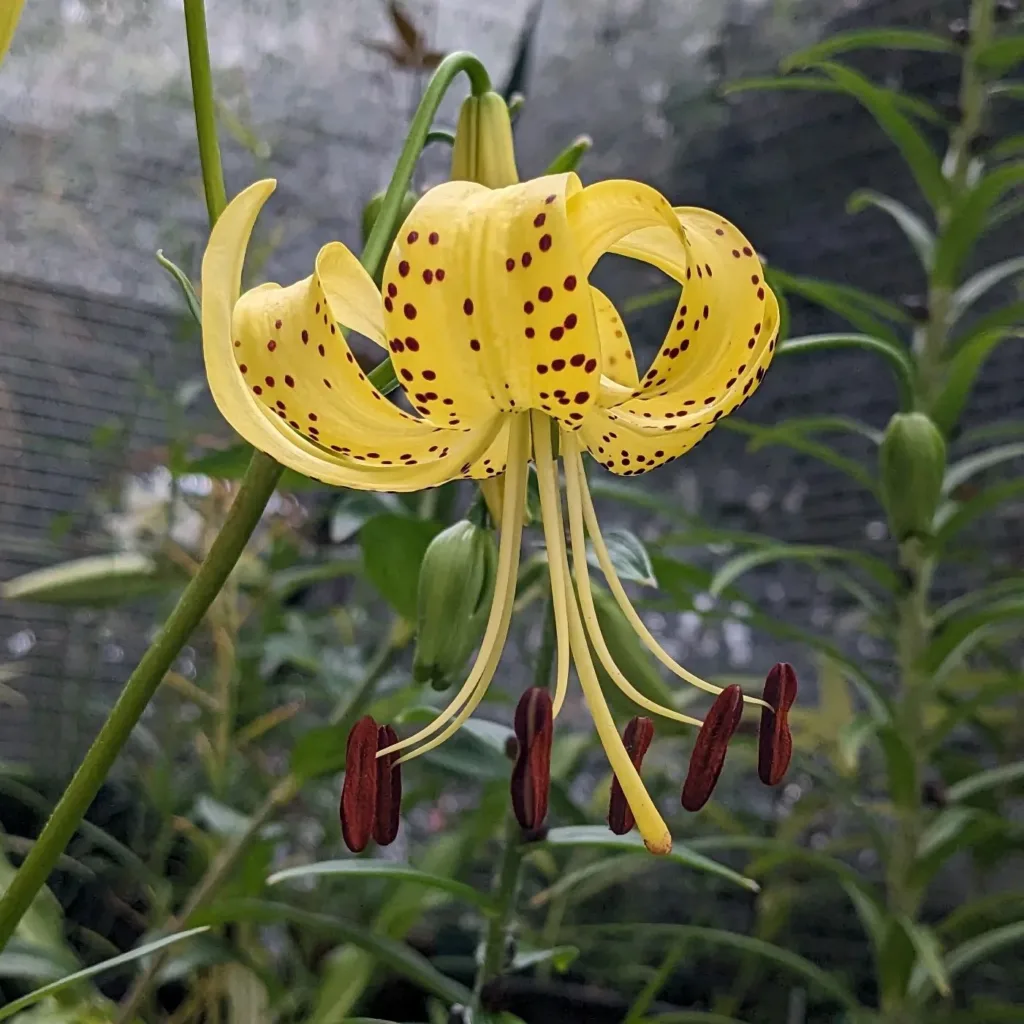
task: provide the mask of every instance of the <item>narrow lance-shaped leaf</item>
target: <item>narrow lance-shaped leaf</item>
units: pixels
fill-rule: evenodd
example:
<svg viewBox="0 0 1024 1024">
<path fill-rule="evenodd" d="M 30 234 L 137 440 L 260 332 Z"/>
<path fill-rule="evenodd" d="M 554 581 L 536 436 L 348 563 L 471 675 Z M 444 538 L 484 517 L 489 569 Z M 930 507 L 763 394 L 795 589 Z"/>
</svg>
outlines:
<svg viewBox="0 0 1024 1024">
<path fill-rule="evenodd" d="M 938 992 L 943 996 L 949 996 L 951 989 L 949 978 L 942 956 L 942 951 L 936 935 L 926 926 L 916 923 L 904 915 L 900 918 L 900 922 L 912 944 L 917 955 L 917 963 L 914 970 L 923 970 L 931 980 Z"/>
<path fill-rule="evenodd" d="M 975 520 L 1009 501 L 1014 501 L 1024 498 L 1024 478 L 1002 482 L 985 489 L 968 501 L 961 503 L 949 502 L 941 508 L 936 517 L 935 541 L 937 545 L 943 546 L 953 541 L 961 530 L 972 524 Z"/>
<path fill-rule="evenodd" d="M 709 588 L 712 596 L 718 596 L 731 584 L 741 576 L 754 569 L 785 560 L 799 560 L 814 564 L 818 562 L 831 560 L 848 561 L 862 568 L 884 586 L 894 588 L 896 580 L 892 570 L 882 561 L 859 552 L 836 547 L 824 546 L 776 544 L 734 557 L 721 566 L 713 578 Z"/>
<path fill-rule="evenodd" d="M 788 91 L 806 91 L 830 93 L 848 93 L 847 89 L 832 79 L 813 75 L 787 75 L 779 77 L 754 77 L 736 80 L 721 86 L 720 93 L 726 96 L 747 91 L 777 90 Z M 896 90 L 875 86 L 875 90 L 884 97 L 898 110 L 906 114 L 939 126 L 946 126 L 948 122 L 934 107 L 924 101 Z"/>
<path fill-rule="evenodd" d="M 891 323 L 910 324 L 910 316 L 903 308 L 883 298 L 853 286 L 800 275 L 790 274 L 776 268 L 767 268 L 765 274 L 774 289 L 797 295 L 842 317 L 864 334 L 876 336 L 899 346 L 901 336 L 891 327 Z M 780 335 L 780 341 L 786 340 L 787 335 Z"/>
<path fill-rule="evenodd" d="M 779 345 L 777 350 L 780 355 L 791 355 L 835 348 L 859 348 L 879 354 L 886 358 L 895 375 L 901 408 L 909 408 L 913 391 L 912 383 L 914 374 L 913 366 L 904 349 L 896 343 L 868 335 L 854 334 L 821 334 L 791 338 Z"/>
<path fill-rule="evenodd" d="M 597 847 L 619 852 L 635 852 L 641 855 L 646 849 L 640 836 L 635 832 L 622 835 L 616 835 L 603 826 L 570 826 L 550 829 L 540 845 L 551 847 Z M 663 860 L 669 860 L 722 878 L 755 892 L 760 888 L 757 882 L 705 856 L 676 843 Z"/>
<path fill-rule="evenodd" d="M 965 942 L 949 953 L 945 959 L 945 967 L 948 977 L 952 978 L 961 972 L 977 963 L 985 960 L 1006 947 L 1024 942 L 1024 920 L 985 932 Z M 932 978 L 922 966 L 915 970 L 909 985 L 910 994 L 917 996 L 926 994 Z"/>
<path fill-rule="evenodd" d="M 950 318 L 951 323 L 956 321 L 967 309 L 996 286 L 1008 278 L 1024 275 L 1024 256 L 1018 256 L 995 264 L 974 275 L 958 288 L 952 299 Z"/>
<path fill-rule="evenodd" d="M 901 28 L 873 28 L 869 29 L 857 29 L 838 33 L 782 60 L 779 67 L 785 72 L 847 52 L 866 49 L 900 50 L 941 53 L 952 53 L 957 51 L 951 39 L 928 32 Z"/>
<path fill-rule="evenodd" d="M 976 794 L 993 788 L 1011 785 L 1024 779 L 1024 759 L 971 775 L 950 786 L 947 792 L 947 799 L 953 803 L 968 799 Z"/>
<path fill-rule="evenodd" d="M 727 947 L 765 959 L 804 978 L 822 992 L 856 1015 L 862 1012 L 862 1008 L 852 993 L 839 981 L 810 961 L 779 946 L 761 939 L 720 929 L 685 925 L 636 923 L 624 924 L 581 926 L 580 931 L 597 934 L 636 933 L 643 936 L 645 940 L 660 936 L 689 940 L 695 943 Z"/>
<path fill-rule="evenodd" d="M 173 277 L 181 290 L 190 313 L 196 324 L 201 327 L 202 319 L 200 303 L 193 286 L 186 274 L 175 264 L 163 254 L 163 250 L 157 250 L 156 259 Z"/>
<path fill-rule="evenodd" d="M 80 982 L 148 956 L 164 948 L 209 930 L 208 925 L 191 929 L 147 943 L 130 951 L 83 969 L 51 983 L 7 1004 L 0 1008 L 0 1020 L 5 1020 L 40 1001 Z"/>
<path fill-rule="evenodd" d="M 966 457 L 950 465 L 947 470 L 943 487 L 945 493 L 949 494 L 978 474 L 1006 462 L 1024 457 L 1024 443 L 1011 443 L 984 450 Z"/>
<path fill-rule="evenodd" d="M 959 348 L 947 367 L 945 385 L 930 405 L 929 415 L 943 433 L 948 435 L 956 425 L 969 398 L 975 382 L 987 358 L 996 347 L 1010 336 L 1005 329 L 995 329 L 984 333 L 976 334 L 966 343 Z"/>
<path fill-rule="evenodd" d="M 876 482 L 860 462 L 843 455 L 830 446 L 806 436 L 806 432 L 798 425 L 788 430 L 786 422 L 775 426 L 765 427 L 732 417 L 723 421 L 723 426 L 730 430 L 752 437 L 749 449 L 752 453 L 770 445 L 784 445 L 815 458 L 840 470 L 871 493 L 877 493 Z"/>
<path fill-rule="evenodd" d="M 844 66 L 827 62 L 813 62 L 806 66 L 825 75 L 864 106 L 900 151 L 925 197 L 935 210 L 944 208 L 949 196 L 949 185 L 942 173 L 939 159 L 924 136 L 894 102 L 890 93 L 878 87 L 856 72 Z"/>
<path fill-rule="evenodd" d="M 1014 165 L 995 169 L 981 179 L 975 186 L 955 207 L 936 244 L 932 278 L 937 286 L 950 288 L 954 286 L 963 265 L 978 239 L 987 226 L 988 215 L 992 208 L 1011 189 L 1024 182 L 1024 166 Z"/>
<path fill-rule="evenodd" d="M 983 48 L 976 54 L 975 59 L 978 65 L 997 76 L 1004 74 L 1016 65 L 1024 62 L 1024 35 L 1016 34 L 995 40 Z"/>
<path fill-rule="evenodd" d="M 357 881 L 362 878 L 378 878 L 421 885 L 446 892 L 472 905 L 485 909 L 490 909 L 491 901 L 489 895 L 459 881 L 418 870 L 396 862 L 358 859 L 353 858 L 312 863 L 278 871 L 267 878 L 267 884 L 271 886 L 290 881 L 332 877 L 351 878 Z"/>
<path fill-rule="evenodd" d="M 917 255 L 923 268 L 927 271 L 931 266 L 934 255 L 935 238 L 932 232 L 922 219 L 905 205 L 883 194 L 865 189 L 856 192 L 851 196 L 846 206 L 850 213 L 858 213 L 871 206 L 880 209 L 891 217 L 907 238 Z"/>
</svg>

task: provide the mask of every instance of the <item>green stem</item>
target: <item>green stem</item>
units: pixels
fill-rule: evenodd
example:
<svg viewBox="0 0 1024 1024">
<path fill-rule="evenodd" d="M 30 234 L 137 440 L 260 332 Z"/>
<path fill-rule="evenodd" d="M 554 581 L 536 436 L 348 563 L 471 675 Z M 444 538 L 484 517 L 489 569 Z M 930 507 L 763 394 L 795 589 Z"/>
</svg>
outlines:
<svg viewBox="0 0 1024 1024">
<path fill-rule="evenodd" d="M 951 136 L 946 162 L 950 168 L 950 202 L 936 213 L 940 236 L 947 228 L 953 210 L 967 188 L 974 141 L 983 127 L 987 101 L 985 81 L 977 66 L 977 55 L 991 42 L 994 32 L 994 0 L 973 0 L 969 16 L 970 42 L 964 56 L 958 100 L 962 119 Z M 929 314 L 927 323 L 918 331 L 914 346 L 918 361 L 918 407 L 927 410 L 941 389 L 944 378 L 944 355 L 948 340 L 952 292 L 947 285 L 930 282 L 928 297 Z"/>
<path fill-rule="evenodd" d="M 504 850 L 495 879 L 495 913 L 489 918 L 483 953 L 474 986 L 474 1013 L 479 1012 L 481 995 L 487 983 L 501 975 L 504 970 L 507 934 L 518 891 L 523 849 L 520 830 L 516 821 L 510 816 L 507 823 L 504 840 Z"/>
<path fill-rule="evenodd" d="M 925 717 L 931 684 L 924 662 L 932 635 L 930 589 L 935 567 L 934 557 L 914 539 L 902 544 L 899 558 L 908 575 L 909 586 L 898 605 L 898 661 L 900 676 L 900 699 L 895 709 L 898 727 L 913 759 L 918 792 L 912 805 L 901 808 L 890 848 L 886 874 L 888 910 L 916 922 L 924 893 L 912 874 L 926 814 L 921 801 L 920 786 L 928 757 Z M 962 119 L 952 135 L 946 163 L 950 168 L 950 204 L 936 212 L 940 239 L 948 227 L 952 211 L 967 190 L 974 141 L 985 122 L 986 84 L 977 67 L 977 54 L 991 41 L 994 31 L 994 0 L 972 0 L 969 21 L 971 38 L 963 63 L 959 101 Z M 948 373 L 949 315 L 952 297 L 950 288 L 930 280 L 928 320 L 916 333 L 914 347 L 916 374 L 915 407 L 929 410 Z M 893 992 L 883 999 L 883 1020 L 891 1024 L 912 1024 L 917 1018 L 904 993 Z"/>
<path fill-rule="evenodd" d="M 198 145 L 207 207 L 211 229 L 227 204 L 227 200 L 217 133 L 216 114 L 208 40 L 204 0 L 183 0 L 186 32 Z"/>
<path fill-rule="evenodd" d="M 239 558 L 278 482 L 283 468 L 264 453 L 254 452 L 225 523 L 200 568 L 188 585 L 155 641 L 140 661 L 32 849 L 0 901 L 0 948 L 1 952 L 65 848 L 168 669 L 212 603 Z M 445 93 L 459 73 L 466 72 L 475 95 L 490 89 L 490 80 L 481 62 L 472 54 L 460 52 L 449 55 L 437 68 L 414 117 L 380 211 L 360 261 L 372 276 L 385 258 L 387 243 L 420 153 Z M 211 184 L 221 178 L 213 115 L 213 98 L 202 0 L 186 0 L 186 16 L 191 12 L 188 34 L 190 59 L 205 67 L 206 73 L 192 73 L 193 88 L 205 90 L 195 103 L 200 134 L 200 154 L 211 224 L 219 214 L 215 190 L 211 200 Z M 374 383 L 395 378 L 388 359 L 369 374 Z"/>
<path fill-rule="evenodd" d="M 223 884 L 233 870 L 253 839 L 280 808 L 292 801 L 300 789 L 300 783 L 295 777 L 288 775 L 274 788 L 249 820 L 247 827 L 219 852 L 191 893 L 181 912 L 168 920 L 161 930 L 167 935 L 187 928 L 189 920 Z M 128 1024 L 136 1018 L 153 983 L 171 951 L 157 953 L 138 977 L 120 1004 L 115 1024 Z"/>
</svg>

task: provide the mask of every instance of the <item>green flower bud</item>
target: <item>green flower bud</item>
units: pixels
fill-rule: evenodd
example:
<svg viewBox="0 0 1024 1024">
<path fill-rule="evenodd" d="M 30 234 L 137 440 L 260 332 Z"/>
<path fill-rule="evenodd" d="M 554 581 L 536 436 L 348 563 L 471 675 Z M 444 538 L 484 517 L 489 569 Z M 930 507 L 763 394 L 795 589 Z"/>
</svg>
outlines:
<svg viewBox="0 0 1024 1024">
<path fill-rule="evenodd" d="M 451 179 L 478 182 L 490 188 L 501 188 L 519 181 L 515 160 L 511 122 L 508 107 L 503 97 L 493 91 L 479 96 L 470 96 L 464 102 L 460 111 L 452 154 Z"/>
<path fill-rule="evenodd" d="M 386 192 L 382 190 L 372 197 L 364 209 L 362 219 L 362 239 L 364 247 L 367 242 L 378 217 L 383 204 Z M 407 191 L 401 203 L 399 216 L 396 220 L 392 236 L 388 241 L 387 251 L 389 251 L 401 226 L 415 205 L 418 198 L 414 192 Z"/>
<path fill-rule="evenodd" d="M 941 433 L 929 417 L 922 413 L 894 414 L 888 426 L 879 451 L 879 463 L 882 498 L 888 514 L 891 531 L 897 541 L 902 542 L 913 536 L 927 537 L 930 533 L 933 520 L 940 497 L 946 462 L 946 445 Z"/>
<path fill-rule="evenodd" d="M 413 670 L 414 678 L 439 690 L 447 689 L 462 672 L 466 662 L 483 635 L 493 594 L 497 561 L 497 551 L 492 532 L 468 520 L 461 520 L 436 536 L 428 548 L 421 567 L 418 588 L 417 632 Z"/>
</svg>

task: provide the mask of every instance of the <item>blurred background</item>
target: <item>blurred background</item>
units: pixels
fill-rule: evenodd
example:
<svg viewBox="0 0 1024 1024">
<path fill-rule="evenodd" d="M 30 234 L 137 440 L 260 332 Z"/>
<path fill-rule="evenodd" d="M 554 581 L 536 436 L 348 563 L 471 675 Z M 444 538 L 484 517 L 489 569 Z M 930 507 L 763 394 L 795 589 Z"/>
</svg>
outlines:
<svg viewBox="0 0 1024 1024">
<path fill-rule="evenodd" d="M 935 570 L 931 595 L 937 608 L 996 584 L 1013 604 L 964 664 L 975 673 L 956 700 L 974 701 L 982 674 L 995 702 L 948 727 L 913 777 L 918 857 L 939 855 L 905 909 L 934 939 L 871 933 L 854 892 L 873 892 L 897 920 L 885 836 L 901 820 L 890 757 L 858 732 L 871 688 L 900 692 L 891 616 L 900 598 L 898 549 L 869 476 L 898 392 L 883 362 L 852 348 L 779 358 L 753 400 L 682 461 L 637 482 L 591 473 L 603 520 L 640 538 L 659 588 L 640 588 L 647 621 L 666 647 L 696 672 L 757 691 L 774 661 L 795 664 L 806 714 L 787 784 L 771 792 L 754 786 L 749 736 L 706 812 L 684 820 L 676 793 L 690 745 L 682 732 L 655 749 L 651 773 L 683 841 L 762 883 L 760 896 L 716 874 L 613 852 L 541 849 L 522 879 L 515 953 L 492 1003 L 526 1021 L 836 1022 L 842 1019 L 1024 1021 L 1020 771 L 965 804 L 922 846 L 958 781 L 1019 763 L 1024 496 L 1015 490 L 962 532 Z M 197 327 L 157 249 L 196 281 L 207 232 L 181 9 L 177 0 L 30 0 L 0 75 L 0 580 L 96 555 L 97 559 L 0 604 L 0 817 L 8 860 L 16 865 L 222 519 L 247 457 L 207 397 Z M 359 250 L 363 209 L 388 178 L 437 53 L 474 50 L 499 86 L 526 96 L 515 127 L 520 173 L 534 176 L 580 132 L 594 140 L 579 169 L 584 181 L 626 176 L 654 184 L 676 203 L 714 208 L 755 241 L 769 269 L 871 291 L 896 309 L 894 328 L 908 339 L 928 311 L 928 279 L 896 221 L 877 208 L 848 212 L 850 194 L 872 188 L 924 214 L 911 172 L 868 112 L 844 93 L 784 88 L 729 92 L 728 83 L 775 74 L 784 56 L 845 31 L 898 26 L 950 37 L 949 22 L 970 17 L 966 0 L 408 0 L 399 11 L 380 0 L 210 0 L 207 13 L 228 195 L 268 175 L 280 183 L 259 224 L 250 277 L 288 282 L 307 275 L 313 253 L 332 238 Z M 237 572 L 145 716 L 50 885 L 61 908 L 59 955 L 90 963 L 126 949 L 182 908 L 221 850 L 249 831 L 222 897 L 266 900 L 269 870 L 342 855 L 335 812 L 339 781 L 337 724 L 371 697 L 383 718 L 437 696 L 410 683 L 416 568 L 431 537 L 469 505 L 468 484 L 406 499 L 337 492 L 286 476 Z M 165 964 L 140 1011 L 142 1020 L 342 1021 L 359 1012 L 396 1021 L 446 1020 L 453 996 L 347 934 L 225 912 L 214 931 Z M 509 767 L 485 728 L 411 767 L 401 842 L 385 855 L 489 891 Z M 269 893 L 414 951 L 444 976 L 471 987 L 479 921 L 452 897 L 386 880 L 305 880 Z M 1015 336 L 988 352 L 947 440 L 1019 446 L 969 487 L 1012 485 L 1021 475 L 1020 272 L 1004 274 L 973 311 L 978 320 L 1016 300 Z M 961 53 L 883 48 L 842 57 L 880 87 L 918 98 L 938 115 L 920 128 L 937 149 L 960 115 Z M 601 824 L 609 779 L 581 705 L 560 726 L 551 825 Z M 606 258 L 595 279 L 622 309 L 641 365 L 655 353 L 672 308 L 653 269 Z M 1015 928 L 966 962 L 948 998 L 883 1004 L 885 959 L 905 955 L 928 978 L 930 959 L 1005 927 Z M 506 725 L 543 640 L 543 603 L 525 581 L 498 694 L 477 716 Z M 790 337 L 851 330 L 836 307 L 797 283 L 788 294 Z M 109 1020 L 134 978 L 122 971 L 45 1020 Z M 766 429 L 791 417 L 839 417 L 867 428 L 790 445 Z M 975 271 L 1020 257 L 1020 219 L 995 222 L 971 258 Z M 992 103 L 982 131 L 989 140 L 1021 138 L 1024 107 Z M 716 586 L 716 568 L 767 543 L 786 546 L 737 581 Z M 14 968 L 0 954 L 0 992 L 11 997 L 52 976 Z M 421 158 L 416 189 L 445 180 L 449 152 L 435 144 Z M 860 557 L 897 574 L 888 606 L 857 571 Z M 389 524 L 399 530 L 407 579 L 375 540 Z M 299 774 L 302 792 L 274 801 L 275 784 Z M 437 122 L 453 127 L 461 94 L 450 95 Z M 698 935 L 701 929 L 744 936 L 749 945 Z M 935 694 L 934 721 L 958 702 Z"/>
</svg>

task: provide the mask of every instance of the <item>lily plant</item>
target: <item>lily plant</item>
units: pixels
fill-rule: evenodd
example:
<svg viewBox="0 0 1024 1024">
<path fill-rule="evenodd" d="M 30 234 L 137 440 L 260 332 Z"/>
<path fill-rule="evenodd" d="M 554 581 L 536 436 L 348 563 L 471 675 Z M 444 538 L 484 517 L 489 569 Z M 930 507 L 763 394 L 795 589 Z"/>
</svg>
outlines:
<svg viewBox="0 0 1024 1024">
<path fill-rule="evenodd" d="M 616 832 L 637 826 L 649 850 L 663 854 L 671 848 L 670 832 L 638 773 L 652 730 L 648 719 L 635 719 L 621 739 L 599 682 L 594 656 L 615 685 L 645 711 L 700 728 L 683 793 L 683 807 L 697 811 L 710 797 L 745 702 L 762 707 L 759 773 L 771 785 L 783 777 L 791 748 L 786 717 L 797 683 L 788 665 L 772 670 L 763 700 L 708 683 L 672 658 L 645 626 L 616 572 L 588 489 L 584 454 L 614 474 L 631 478 L 675 461 L 755 391 L 774 357 L 780 310 L 752 245 L 729 221 L 705 209 L 677 207 L 645 183 L 608 180 L 584 187 L 575 173 L 560 173 L 494 188 L 472 181 L 451 181 L 432 188 L 417 202 L 394 239 L 379 288 L 352 252 L 336 241 L 318 251 L 311 276 L 286 287 L 267 282 L 241 294 L 242 265 L 254 225 L 276 182 L 259 180 L 233 199 L 213 229 L 202 267 L 204 356 L 212 394 L 221 412 L 241 437 L 285 466 L 330 485 L 377 491 L 413 491 L 460 479 L 501 482 L 500 539 L 494 597 L 478 654 L 460 690 L 430 724 L 404 739 L 366 718 L 352 730 L 342 811 L 345 840 L 352 849 L 393 839 L 397 828 L 397 766 L 444 743 L 479 706 L 498 667 L 512 615 L 525 515 L 529 461 L 536 465 L 557 640 L 555 689 L 526 691 L 515 715 L 520 754 L 513 775 L 513 805 L 523 827 L 539 828 L 546 810 L 552 722 L 565 704 L 572 664 L 615 778 L 609 823 Z M 588 277 L 606 252 L 653 264 L 679 284 L 682 292 L 663 343 L 642 378 L 621 315 Z M 716 696 L 705 722 L 658 703 L 638 691 L 615 663 L 600 627 L 591 589 L 586 548 L 588 536 L 611 592 L 644 645 L 673 675 Z M 402 390 L 394 401 L 371 383 L 348 345 L 346 329 L 364 336 L 389 355 Z"/>
</svg>

